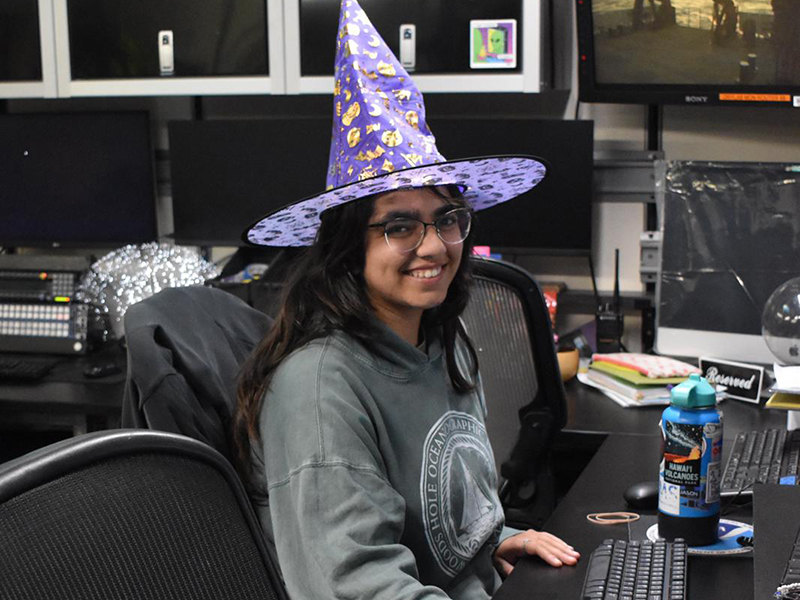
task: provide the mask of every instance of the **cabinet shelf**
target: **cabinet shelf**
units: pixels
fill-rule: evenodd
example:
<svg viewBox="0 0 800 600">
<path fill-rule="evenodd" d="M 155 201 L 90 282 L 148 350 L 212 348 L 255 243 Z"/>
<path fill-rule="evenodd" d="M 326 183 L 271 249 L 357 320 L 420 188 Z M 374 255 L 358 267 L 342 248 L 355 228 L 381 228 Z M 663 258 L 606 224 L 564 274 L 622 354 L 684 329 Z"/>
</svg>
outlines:
<svg viewBox="0 0 800 600">
<path fill-rule="evenodd" d="M 37 11 L 26 5 L 26 25 L 39 33 L 41 80 L 36 79 L 38 70 L 27 80 L 7 75 L 3 81 L 3 66 L 11 63 L 11 53 L 0 59 L 0 98 L 56 98 L 124 96 L 330 94 L 333 89 L 333 76 L 301 72 L 302 52 L 317 54 L 316 46 L 301 37 L 301 0 L 208 0 L 200 6 L 192 0 L 10 0 L 9 6 L 32 2 Z M 430 58 L 412 76 L 423 93 L 538 93 L 549 89 L 549 39 L 544 39 L 549 3 L 542 0 L 504 0 L 504 4 L 476 3 L 458 6 L 459 28 L 473 18 L 479 20 L 495 13 L 518 20 L 518 67 L 507 72 L 482 69 L 470 71 L 462 64 L 469 51 L 469 31 L 463 31 L 463 54 L 451 31 L 443 31 L 448 51 L 459 60 L 448 59 L 438 66 L 435 44 L 444 43 L 434 24 L 421 17 L 429 10 L 425 0 L 410 0 L 419 4 L 401 10 L 383 2 L 364 0 L 366 13 L 373 9 L 390 46 L 395 42 L 391 30 L 400 22 L 418 13 L 420 37 L 416 54 Z M 162 76 L 159 59 L 160 31 L 173 31 L 174 76 Z M 325 12 L 324 29 L 333 26 L 327 13 L 337 9 L 320 3 L 314 10 Z"/>
</svg>

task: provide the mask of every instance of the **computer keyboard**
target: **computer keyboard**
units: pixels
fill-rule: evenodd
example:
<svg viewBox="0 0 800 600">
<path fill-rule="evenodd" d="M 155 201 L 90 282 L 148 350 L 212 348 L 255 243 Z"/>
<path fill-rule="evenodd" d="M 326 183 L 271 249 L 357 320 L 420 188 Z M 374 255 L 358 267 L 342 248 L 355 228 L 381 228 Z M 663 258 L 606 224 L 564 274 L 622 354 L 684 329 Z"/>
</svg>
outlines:
<svg viewBox="0 0 800 600">
<path fill-rule="evenodd" d="M 752 488 L 754 483 L 765 483 L 797 485 L 800 481 L 798 477 L 798 469 L 800 465 L 800 430 L 790 431 L 779 429 L 740 432 L 736 437 L 722 477 L 721 488 L 721 496 L 731 496 L 739 494 L 752 494 Z"/>
<path fill-rule="evenodd" d="M 667 542 L 663 540 L 639 542 L 607 539 L 590 556 L 581 598 L 583 600 L 604 600 L 610 598 L 621 600 L 685 600 L 687 585 L 687 544 L 681 539 L 677 539 L 673 542 Z"/>
<path fill-rule="evenodd" d="M 56 358 L 44 358 L 39 356 L 23 357 L 8 355 L 0 355 L 0 381 L 5 380 L 36 380 L 44 377 L 60 359 Z"/>
</svg>

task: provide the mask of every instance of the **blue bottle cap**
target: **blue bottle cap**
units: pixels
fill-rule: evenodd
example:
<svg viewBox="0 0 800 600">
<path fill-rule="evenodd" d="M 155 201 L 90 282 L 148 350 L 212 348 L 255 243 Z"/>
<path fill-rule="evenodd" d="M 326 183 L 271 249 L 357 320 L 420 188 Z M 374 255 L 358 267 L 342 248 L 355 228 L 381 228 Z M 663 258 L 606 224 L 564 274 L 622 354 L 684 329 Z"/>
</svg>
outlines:
<svg viewBox="0 0 800 600">
<path fill-rule="evenodd" d="M 706 379 L 697 374 L 691 374 L 687 380 L 676 386 L 671 391 L 671 401 L 672 405 L 687 409 L 702 408 L 716 405 L 716 392 Z"/>
</svg>

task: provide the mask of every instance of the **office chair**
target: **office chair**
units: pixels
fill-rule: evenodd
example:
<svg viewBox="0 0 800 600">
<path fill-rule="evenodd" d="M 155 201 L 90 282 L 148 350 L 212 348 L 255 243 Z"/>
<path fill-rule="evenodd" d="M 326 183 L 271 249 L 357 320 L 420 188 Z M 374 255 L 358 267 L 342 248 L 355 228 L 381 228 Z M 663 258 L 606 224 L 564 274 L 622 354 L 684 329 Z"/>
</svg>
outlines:
<svg viewBox="0 0 800 600">
<path fill-rule="evenodd" d="M 466 328 L 478 354 L 480 371 L 488 408 L 487 429 L 501 478 L 500 496 L 506 512 L 507 523 L 517 527 L 540 527 L 555 506 L 555 486 L 551 470 L 550 449 L 556 435 L 566 423 L 566 400 L 554 347 L 552 326 L 544 299 L 538 285 L 526 271 L 512 264 L 473 256 L 471 262 L 474 283 L 469 304 L 463 315 Z"/>
<path fill-rule="evenodd" d="M 0 466 L 0 600 L 106 600 L 111 599 L 150 600 L 287 599 L 280 578 L 242 484 L 225 458 L 205 444 L 183 436 L 161 432 L 134 430 L 111 430 L 87 434 L 55 443 Z"/>
<path fill-rule="evenodd" d="M 128 372 L 123 400 L 122 427 L 145 428 L 177 433 L 205 442 L 228 458 L 232 457 L 228 434 L 236 400 L 236 381 L 241 365 L 269 329 L 272 319 L 231 294 L 222 290 L 203 286 L 191 286 L 166 289 L 130 307 L 124 317 L 125 338 L 127 343 Z"/>
</svg>

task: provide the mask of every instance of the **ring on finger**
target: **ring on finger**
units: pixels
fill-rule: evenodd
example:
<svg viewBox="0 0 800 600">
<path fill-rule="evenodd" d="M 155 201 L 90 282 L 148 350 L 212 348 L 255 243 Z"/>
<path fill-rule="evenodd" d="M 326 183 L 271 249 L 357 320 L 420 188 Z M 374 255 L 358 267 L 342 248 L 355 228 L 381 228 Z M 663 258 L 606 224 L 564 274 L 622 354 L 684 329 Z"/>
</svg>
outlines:
<svg viewBox="0 0 800 600">
<path fill-rule="evenodd" d="M 525 549 L 526 545 L 532 540 L 529 538 L 525 538 L 522 542 L 522 548 Z"/>
</svg>

